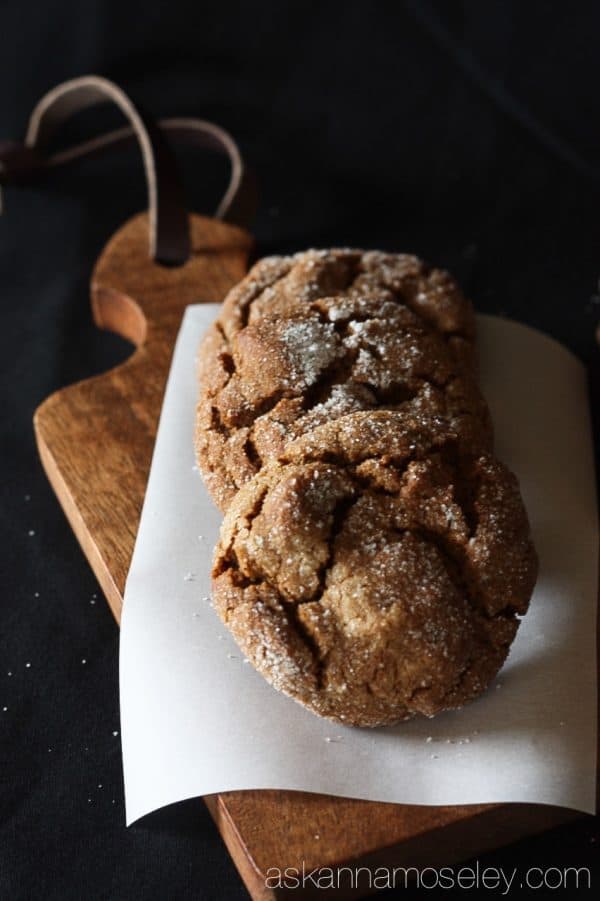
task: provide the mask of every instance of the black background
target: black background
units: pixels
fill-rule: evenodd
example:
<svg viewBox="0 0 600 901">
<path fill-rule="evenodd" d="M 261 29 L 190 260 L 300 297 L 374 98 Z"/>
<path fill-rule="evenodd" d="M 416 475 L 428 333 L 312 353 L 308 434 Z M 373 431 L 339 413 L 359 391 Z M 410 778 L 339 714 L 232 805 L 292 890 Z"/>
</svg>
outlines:
<svg viewBox="0 0 600 901">
<path fill-rule="evenodd" d="M 54 0 L 53 4 L 0 3 L 0 138 L 22 138 L 29 111 L 42 93 L 63 79 L 94 71 L 114 79 L 156 115 L 198 115 L 220 122 L 237 137 L 261 184 L 261 201 L 255 228 L 259 254 L 343 244 L 411 251 L 449 268 L 460 278 L 479 310 L 507 314 L 541 328 L 563 341 L 593 368 L 596 364 L 595 330 L 600 313 L 598 278 L 600 271 L 600 8 L 596 2 L 409 2 L 149 3 Z M 127 831 L 124 826 L 118 707 L 118 631 L 38 463 L 31 427 L 32 410 L 53 390 L 113 365 L 130 353 L 124 341 L 93 329 L 87 299 L 89 272 L 107 237 L 146 201 L 141 167 L 134 151 L 76 166 L 33 188 L 6 191 L 0 226 L 0 334 L 2 453 L 0 659 L 0 899 L 236 899 L 246 893 L 202 804 L 194 802 L 155 815 Z M 596 821 L 589 819 L 490 855 L 484 861 L 504 866 L 591 865 L 595 854 Z M 200 212 L 213 209 L 226 171 L 206 155 L 183 157 L 190 194 Z"/>
</svg>

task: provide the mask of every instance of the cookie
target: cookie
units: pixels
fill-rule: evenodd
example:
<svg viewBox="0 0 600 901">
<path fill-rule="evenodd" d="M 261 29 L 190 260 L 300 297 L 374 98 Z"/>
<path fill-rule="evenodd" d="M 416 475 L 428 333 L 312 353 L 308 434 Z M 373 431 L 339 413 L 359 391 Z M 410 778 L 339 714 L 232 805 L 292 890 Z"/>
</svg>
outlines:
<svg viewBox="0 0 600 901">
<path fill-rule="evenodd" d="M 268 465 L 239 490 L 228 509 L 216 553 L 213 576 L 213 604 L 246 656 L 271 684 L 320 715 L 360 727 L 390 724 L 421 714 L 427 716 L 461 706 L 481 693 L 489 684 L 504 661 L 533 588 L 537 566 L 526 515 L 514 476 L 489 454 L 465 461 L 451 430 L 433 421 L 412 424 L 413 431 L 405 430 L 401 412 L 353 413 L 321 428 L 330 432 L 291 443 L 284 460 Z"/>
<path fill-rule="evenodd" d="M 413 255 L 346 249 L 318 249 L 281 257 L 267 257 L 257 262 L 250 272 L 229 294 L 225 301 L 220 319 L 228 341 L 239 330 L 267 314 L 289 315 L 293 310 L 319 298 L 369 295 L 384 296 L 401 305 L 408 307 L 426 323 L 451 339 L 456 337 L 472 343 L 475 335 L 474 311 L 457 284 L 447 272 L 431 267 Z"/>
<path fill-rule="evenodd" d="M 228 297 L 221 317 L 208 333 L 200 350 L 200 380 L 202 388 L 196 422 L 196 454 L 208 487 L 217 504 L 224 510 L 238 488 L 265 464 L 277 458 L 290 440 L 333 418 L 357 411 L 380 408 L 395 409 L 414 401 L 422 405 L 431 402 L 439 412 L 464 421 L 464 442 L 474 454 L 491 448 L 492 436 L 490 417 L 478 387 L 471 355 L 457 354 L 448 339 L 467 342 L 449 329 L 462 322 L 465 334 L 472 335 L 469 315 L 458 316 L 466 301 L 439 319 L 440 331 L 395 297 L 382 278 L 389 268 L 376 269 L 375 263 L 382 255 L 343 252 L 341 265 L 337 256 L 318 257 L 320 280 L 306 282 L 308 292 L 302 295 L 300 274 L 306 279 L 314 254 L 288 269 L 266 265 L 265 273 L 288 273 L 260 292 L 253 288 L 252 299 L 244 305 L 242 288 L 234 288 L 235 304 Z M 333 296 L 316 297 L 320 290 L 339 291 Z M 303 299 L 290 297 L 292 275 L 294 288 Z M 349 289 L 343 290 L 351 271 L 355 273 Z M 374 273 L 378 274 L 382 286 L 376 290 Z M 240 318 L 240 311 L 245 309 L 249 321 Z M 365 271 L 356 276 L 359 263 Z M 339 281 L 335 284 L 332 273 L 338 273 Z M 390 274 L 386 283 L 396 285 Z"/>
</svg>

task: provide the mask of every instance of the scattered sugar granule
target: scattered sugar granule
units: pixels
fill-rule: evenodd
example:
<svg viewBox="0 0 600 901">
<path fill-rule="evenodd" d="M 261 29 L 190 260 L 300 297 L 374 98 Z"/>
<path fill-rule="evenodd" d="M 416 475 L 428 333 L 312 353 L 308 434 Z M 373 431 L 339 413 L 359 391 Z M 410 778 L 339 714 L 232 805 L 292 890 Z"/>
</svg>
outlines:
<svg viewBox="0 0 600 901">
<path fill-rule="evenodd" d="M 433 740 L 432 736 L 429 736 L 425 739 L 426 743 L 431 743 Z"/>
<path fill-rule="evenodd" d="M 87 661 L 86 658 L 82 658 L 81 660 L 81 664 L 84 665 L 88 662 Z"/>
<path fill-rule="evenodd" d="M 31 529 L 28 532 L 29 537 L 31 537 L 35 536 L 35 530 Z"/>
<path fill-rule="evenodd" d="M 25 494 L 24 497 L 25 502 L 29 502 L 31 498 L 31 495 L 29 494 Z"/>
<path fill-rule="evenodd" d="M 40 597 L 40 593 L 37 591 L 35 592 L 34 593 L 34 597 L 38 598 Z"/>
<path fill-rule="evenodd" d="M 184 575 L 183 579 L 187 582 L 194 581 L 195 576 L 193 572 L 189 572 Z"/>
<path fill-rule="evenodd" d="M 314 835 L 314 839 L 316 840 L 320 840 L 320 833 L 319 835 L 318 833 Z"/>
<path fill-rule="evenodd" d="M 301 388 L 305 388 L 313 384 L 317 379 L 321 371 L 331 364 L 339 354 L 339 349 L 331 344 L 331 337 L 334 332 L 333 326 L 320 323 L 312 320 L 302 322 L 290 322 L 282 334 L 281 339 L 283 345 L 287 352 L 288 362 L 293 372 L 293 378 Z"/>
<path fill-rule="evenodd" d="M 26 668 L 30 668 L 31 667 L 31 663 L 30 662 L 26 662 L 25 666 Z"/>
<path fill-rule="evenodd" d="M 94 605 L 96 604 L 96 600 L 93 598 L 91 598 L 89 603 L 91 604 L 89 605 Z"/>
<path fill-rule="evenodd" d="M 13 675 L 12 671 L 8 671 L 7 675 L 9 676 L 7 677 L 11 677 Z"/>
<path fill-rule="evenodd" d="M 4 712 L 7 712 L 8 711 L 8 707 L 6 706 L 4 706 L 3 709 Z"/>
<path fill-rule="evenodd" d="M 119 732 L 116 730 L 112 732 L 112 735 L 115 737 L 119 735 Z"/>
<path fill-rule="evenodd" d="M 430 759 L 438 759 L 439 757 L 439 755 L 435 754 L 431 754 L 430 757 Z"/>
<path fill-rule="evenodd" d="M 102 789 L 103 788 L 103 784 L 99 783 L 98 785 L 98 789 Z"/>
</svg>

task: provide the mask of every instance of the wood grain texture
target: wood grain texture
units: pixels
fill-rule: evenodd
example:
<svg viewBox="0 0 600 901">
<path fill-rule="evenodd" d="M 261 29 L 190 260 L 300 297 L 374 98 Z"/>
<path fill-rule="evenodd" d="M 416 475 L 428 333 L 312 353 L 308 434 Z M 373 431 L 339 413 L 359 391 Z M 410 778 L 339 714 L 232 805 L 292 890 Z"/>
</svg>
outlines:
<svg viewBox="0 0 600 901">
<path fill-rule="evenodd" d="M 113 331 L 130 340 L 137 348 L 129 359 L 113 370 L 54 393 L 36 411 L 34 423 L 39 452 L 49 478 L 104 591 L 115 617 L 119 620 L 125 582 L 133 550 L 172 351 L 184 309 L 192 302 L 218 302 L 245 273 L 253 240 L 244 230 L 197 216 L 191 218 L 192 256 L 184 266 L 169 268 L 153 262 L 148 256 L 147 219 L 144 213 L 129 221 L 110 241 L 94 268 L 91 284 L 91 304 L 96 325 Z"/>
<path fill-rule="evenodd" d="M 189 303 L 220 301 L 232 285 L 245 274 L 252 245 L 250 235 L 238 228 L 198 216 L 191 216 L 192 257 L 183 267 L 167 268 L 150 261 L 147 251 L 147 220 L 145 214 L 133 218 L 109 241 L 94 270 L 90 289 L 94 322 L 129 339 L 137 348 L 125 363 L 106 373 L 56 392 L 41 405 L 34 418 L 37 443 L 45 470 L 116 617 L 119 622 L 125 582 L 134 545 L 171 355 L 184 309 Z M 248 791 L 209 796 L 205 800 L 253 899 L 282 898 L 287 892 L 265 887 L 265 874 L 272 867 L 336 867 L 344 865 L 386 866 L 436 866 L 451 864 L 578 816 L 556 808 L 527 805 L 477 805 L 458 807 L 423 807 L 357 801 L 296 792 Z M 364 880 L 358 891 L 346 887 L 336 897 L 357 897 L 365 888 Z"/>
</svg>

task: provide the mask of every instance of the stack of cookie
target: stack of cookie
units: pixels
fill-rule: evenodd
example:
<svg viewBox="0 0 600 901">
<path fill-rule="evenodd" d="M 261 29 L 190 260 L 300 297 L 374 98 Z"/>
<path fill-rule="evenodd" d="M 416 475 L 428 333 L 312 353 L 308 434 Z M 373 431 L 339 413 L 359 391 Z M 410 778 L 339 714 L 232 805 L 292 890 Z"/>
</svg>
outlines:
<svg viewBox="0 0 600 901">
<path fill-rule="evenodd" d="M 262 260 L 227 296 L 220 316 L 203 341 L 199 358 L 200 393 L 196 433 L 197 456 L 208 490 L 225 515 L 213 571 L 213 604 L 247 657 L 271 684 L 321 715 L 355 725 L 374 726 L 459 707 L 484 691 L 503 663 L 533 589 L 538 564 L 516 478 L 494 457 L 490 414 L 477 385 L 474 313 L 452 278 L 411 256 L 331 249 Z"/>
</svg>

